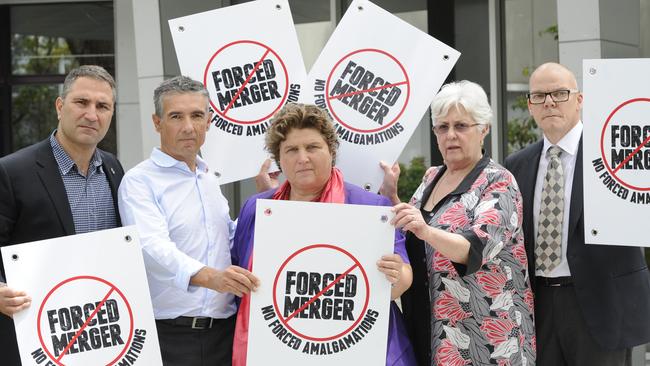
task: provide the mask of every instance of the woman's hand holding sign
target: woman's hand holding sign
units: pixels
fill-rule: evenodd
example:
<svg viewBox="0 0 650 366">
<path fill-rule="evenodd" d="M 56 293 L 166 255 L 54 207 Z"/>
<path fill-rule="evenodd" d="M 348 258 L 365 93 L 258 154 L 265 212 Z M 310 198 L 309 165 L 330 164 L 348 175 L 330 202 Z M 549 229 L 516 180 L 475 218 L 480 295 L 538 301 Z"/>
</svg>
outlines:
<svg viewBox="0 0 650 366">
<path fill-rule="evenodd" d="M 395 213 L 395 216 L 391 222 L 394 225 L 402 230 L 411 232 L 419 238 L 426 241 L 426 235 L 429 230 L 429 225 L 425 222 L 420 210 L 406 203 L 399 203 L 392 208 Z"/>
<path fill-rule="evenodd" d="M 378 270 L 383 273 L 391 284 L 391 301 L 397 298 L 410 287 L 412 280 L 412 271 L 410 266 L 404 262 L 399 254 L 388 254 L 390 255 L 385 255 L 377 262 Z"/>
<path fill-rule="evenodd" d="M 266 159 L 263 163 L 257 176 L 255 176 L 255 180 L 256 188 L 257 192 L 263 192 L 273 188 L 277 188 L 279 185 L 279 179 L 280 171 L 272 172 L 268 172 L 271 165 L 271 159 Z"/>
</svg>

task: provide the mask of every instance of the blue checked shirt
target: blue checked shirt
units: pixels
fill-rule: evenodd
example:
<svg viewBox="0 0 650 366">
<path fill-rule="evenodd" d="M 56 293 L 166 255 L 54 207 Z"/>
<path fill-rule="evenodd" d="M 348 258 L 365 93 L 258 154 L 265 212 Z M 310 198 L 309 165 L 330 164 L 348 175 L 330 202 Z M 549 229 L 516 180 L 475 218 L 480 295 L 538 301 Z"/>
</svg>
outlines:
<svg viewBox="0 0 650 366">
<path fill-rule="evenodd" d="M 117 227 L 117 221 L 114 203 L 109 183 L 102 167 L 102 158 L 96 149 L 89 164 L 87 176 L 82 175 L 78 170 L 76 164 L 63 149 L 55 137 L 56 130 L 50 137 L 50 143 L 62 177 L 72 214 L 76 233 L 78 234 L 113 228 Z"/>
</svg>

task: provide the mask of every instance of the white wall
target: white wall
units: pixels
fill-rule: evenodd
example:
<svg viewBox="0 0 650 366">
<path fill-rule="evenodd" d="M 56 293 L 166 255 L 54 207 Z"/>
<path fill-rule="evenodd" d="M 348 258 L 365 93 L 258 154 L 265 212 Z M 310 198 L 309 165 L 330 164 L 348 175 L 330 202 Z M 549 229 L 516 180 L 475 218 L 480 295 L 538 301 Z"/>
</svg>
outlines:
<svg viewBox="0 0 650 366">
<path fill-rule="evenodd" d="M 329 22 L 317 22 L 296 24 L 295 26 L 299 44 L 307 72 L 309 71 L 328 41 L 330 36 L 333 32 L 332 23 L 328 21 Z"/>
<path fill-rule="evenodd" d="M 153 147 L 159 145 L 159 135 L 155 132 L 151 119 L 154 110 L 153 103 L 153 91 L 164 79 L 158 0 L 121 0 L 115 2 L 116 26 L 116 40 L 115 44 L 117 83 L 118 91 L 117 118 L 118 157 L 126 170 L 148 157 Z"/>
<path fill-rule="evenodd" d="M 575 73 L 580 86 L 582 85 L 582 60 L 593 58 L 620 58 L 639 57 L 640 29 L 640 0 L 577 0 L 567 1 L 557 0 L 559 36 L 560 62 Z M 580 18 L 580 22 L 575 21 Z"/>
</svg>

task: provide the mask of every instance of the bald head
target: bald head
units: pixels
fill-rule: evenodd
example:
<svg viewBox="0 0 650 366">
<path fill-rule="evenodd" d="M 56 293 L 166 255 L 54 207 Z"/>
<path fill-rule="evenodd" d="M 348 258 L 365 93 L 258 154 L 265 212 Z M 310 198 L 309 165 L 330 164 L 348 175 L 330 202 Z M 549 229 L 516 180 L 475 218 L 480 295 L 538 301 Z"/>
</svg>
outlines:
<svg viewBox="0 0 650 366">
<path fill-rule="evenodd" d="M 549 62 L 541 65 L 534 70 L 530 77 L 529 81 L 529 85 L 531 85 L 531 91 L 533 91 L 532 86 L 533 81 L 538 78 L 542 77 L 546 77 L 549 75 L 553 75 L 560 79 L 565 80 L 572 89 L 577 89 L 577 81 L 575 76 L 573 72 L 564 66 L 558 63 L 553 62 Z"/>
<path fill-rule="evenodd" d="M 529 112 L 551 143 L 556 144 L 579 122 L 583 97 L 577 87 L 577 82 L 574 74 L 566 67 L 557 63 L 549 62 L 538 67 L 531 75 L 529 85 L 531 94 L 540 93 L 545 98 L 542 103 L 534 104 L 528 101 Z"/>
</svg>

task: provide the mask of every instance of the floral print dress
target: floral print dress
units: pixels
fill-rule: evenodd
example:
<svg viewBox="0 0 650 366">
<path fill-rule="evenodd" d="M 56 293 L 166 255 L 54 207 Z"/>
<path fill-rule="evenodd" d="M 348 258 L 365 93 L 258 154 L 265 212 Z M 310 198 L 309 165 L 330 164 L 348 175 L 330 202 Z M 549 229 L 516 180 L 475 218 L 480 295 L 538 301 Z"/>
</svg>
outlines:
<svg viewBox="0 0 650 366">
<path fill-rule="evenodd" d="M 452 262 L 429 245 L 425 245 L 426 263 L 428 273 L 429 297 L 431 301 L 431 365 L 457 366 L 468 365 L 519 365 L 530 366 L 535 364 L 535 342 L 533 296 L 530 288 L 522 227 L 522 201 L 516 182 L 510 172 L 485 156 L 477 164 L 457 189 L 441 200 L 430 213 L 424 211 L 426 220 L 431 226 L 464 236 L 471 243 L 468 263 L 464 265 Z M 418 208 L 427 201 L 433 188 L 446 169 L 443 165 L 430 172 L 416 191 L 410 203 Z"/>
</svg>

